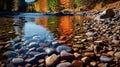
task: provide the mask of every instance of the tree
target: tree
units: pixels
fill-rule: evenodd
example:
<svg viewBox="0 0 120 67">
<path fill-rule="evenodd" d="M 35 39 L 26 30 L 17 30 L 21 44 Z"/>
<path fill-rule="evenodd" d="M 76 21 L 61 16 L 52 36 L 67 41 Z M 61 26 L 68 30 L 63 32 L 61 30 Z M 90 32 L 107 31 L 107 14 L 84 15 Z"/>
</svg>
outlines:
<svg viewBox="0 0 120 67">
<path fill-rule="evenodd" d="M 57 11 L 58 9 L 59 0 L 48 0 L 48 7 L 50 11 Z"/>
</svg>

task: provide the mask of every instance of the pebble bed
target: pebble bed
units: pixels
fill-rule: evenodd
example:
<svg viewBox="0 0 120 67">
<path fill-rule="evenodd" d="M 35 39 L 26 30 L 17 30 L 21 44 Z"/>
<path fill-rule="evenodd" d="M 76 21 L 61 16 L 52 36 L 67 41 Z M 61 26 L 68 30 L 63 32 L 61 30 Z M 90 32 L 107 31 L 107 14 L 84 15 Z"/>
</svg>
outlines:
<svg viewBox="0 0 120 67">
<path fill-rule="evenodd" d="M 82 30 L 86 30 L 84 31 L 79 31 L 82 29 L 78 28 L 76 29 L 74 34 L 68 37 L 69 41 L 68 39 L 69 42 L 63 43 L 62 41 L 56 40 L 44 40 L 38 35 L 33 36 L 29 39 L 22 39 L 19 41 L 15 42 L 15 44 L 9 49 L 11 49 L 10 51 L 6 51 L 3 55 L 6 57 L 6 61 L 4 63 L 0 62 L 1 67 L 119 67 L 120 65 L 119 61 L 120 57 L 120 11 L 119 9 L 114 11 L 115 13 L 114 17 L 109 16 L 105 17 L 107 15 L 104 13 L 96 13 L 87 14 L 88 16 L 92 15 L 96 18 L 95 19 L 91 21 L 87 21 L 83 23 L 82 22 L 82 26 L 84 26 Z M 81 24 L 74 24 L 77 26 L 81 26 Z M 103 19 L 103 14 L 104 14 L 104 18 Z M 80 34 L 83 33 L 83 35 Z M 112 15 L 111 12 L 110 14 Z M 99 18 L 97 17 L 100 16 Z M 71 44 L 73 45 L 68 45 Z M 101 17 L 102 15 L 102 19 Z"/>
</svg>

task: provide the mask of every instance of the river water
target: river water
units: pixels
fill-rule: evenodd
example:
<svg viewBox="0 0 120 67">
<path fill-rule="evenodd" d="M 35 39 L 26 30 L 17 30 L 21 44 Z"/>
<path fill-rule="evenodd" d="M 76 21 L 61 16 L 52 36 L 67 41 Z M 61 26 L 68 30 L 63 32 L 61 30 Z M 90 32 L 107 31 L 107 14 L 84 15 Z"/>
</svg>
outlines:
<svg viewBox="0 0 120 67">
<path fill-rule="evenodd" d="M 22 37 L 29 38 L 35 35 L 39 35 L 44 39 L 49 38 L 53 39 L 55 38 L 59 38 L 61 36 L 70 36 L 72 34 L 77 33 L 74 31 L 78 28 L 81 28 L 81 31 L 86 31 L 83 29 L 82 22 L 85 22 L 87 20 L 86 17 L 78 16 L 53 16 L 45 15 L 41 13 L 22 13 L 18 14 L 7 14 L 3 15 L 4 17 L 5 15 L 4 20 L 7 20 L 7 21 L 4 22 L 9 23 L 10 23 L 9 21 L 10 20 L 13 20 L 11 21 L 12 25 L 7 26 L 10 28 L 6 28 L 6 29 L 4 27 L 8 27 L 4 24 L 4 26 L 2 25 L 1 24 L 1 30 L 6 30 L 5 31 L 8 30 L 7 32 L 15 31 L 13 32 L 15 33 L 13 34 L 18 35 Z M 9 19 L 7 18 L 6 17 L 9 17 Z M 0 21 L 1 23 L 3 22 L 1 21 Z M 3 29 L 2 28 L 3 28 L 5 29 Z M 10 37 L 9 38 L 10 40 Z"/>
</svg>

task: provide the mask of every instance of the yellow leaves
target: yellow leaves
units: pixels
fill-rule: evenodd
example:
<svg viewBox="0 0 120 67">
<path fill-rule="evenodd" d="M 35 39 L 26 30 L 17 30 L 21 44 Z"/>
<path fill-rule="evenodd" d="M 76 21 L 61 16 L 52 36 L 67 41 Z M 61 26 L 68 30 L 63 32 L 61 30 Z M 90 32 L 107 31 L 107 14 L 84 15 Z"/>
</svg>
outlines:
<svg viewBox="0 0 120 67">
<path fill-rule="evenodd" d="M 34 8 L 36 12 L 40 12 L 40 6 L 39 2 L 35 2 L 34 5 L 35 8 Z"/>
</svg>

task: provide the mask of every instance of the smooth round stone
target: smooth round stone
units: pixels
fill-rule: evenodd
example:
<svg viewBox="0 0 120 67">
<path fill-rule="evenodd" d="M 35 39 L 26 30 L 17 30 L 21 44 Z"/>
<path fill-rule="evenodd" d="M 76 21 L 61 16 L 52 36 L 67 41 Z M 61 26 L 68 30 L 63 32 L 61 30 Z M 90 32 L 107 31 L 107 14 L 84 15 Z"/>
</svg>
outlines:
<svg viewBox="0 0 120 67">
<path fill-rule="evenodd" d="M 35 40 L 40 40 L 42 38 L 39 36 L 33 36 L 32 39 Z"/>
<path fill-rule="evenodd" d="M 22 54 L 27 54 L 25 53 L 29 50 L 27 49 L 26 49 L 23 47 L 17 51 L 19 52 L 17 53 Z"/>
<path fill-rule="evenodd" d="M 45 53 L 39 53 L 41 54 L 36 54 L 34 57 L 26 59 L 25 62 L 32 64 L 38 63 L 39 59 L 45 58 L 47 54 Z"/>
<path fill-rule="evenodd" d="M 86 32 L 86 35 L 89 36 L 93 36 L 95 34 L 92 32 Z"/>
<path fill-rule="evenodd" d="M 23 46 L 20 46 L 23 44 L 20 43 L 18 43 L 13 46 L 15 49 L 19 49 Z"/>
<path fill-rule="evenodd" d="M 83 44 L 74 44 L 73 47 L 76 48 L 84 48 Z"/>
<path fill-rule="evenodd" d="M 31 51 L 33 52 L 29 52 L 28 55 L 30 56 L 34 56 L 38 54 L 40 54 L 40 52 Z"/>
<path fill-rule="evenodd" d="M 43 47 L 39 47 L 35 49 L 37 50 L 35 51 L 40 52 L 45 52 L 44 48 Z"/>
<path fill-rule="evenodd" d="M 13 58 L 18 56 L 19 54 L 17 52 L 13 51 L 8 51 L 3 54 L 6 56 L 8 57 L 6 58 Z"/>
<path fill-rule="evenodd" d="M 56 52 L 53 48 L 45 48 L 45 52 L 49 55 L 50 55 Z"/>
<path fill-rule="evenodd" d="M 46 58 L 45 61 L 47 66 L 54 66 L 57 61 L 58 63 L 59 56 L 55 54 L 52 54 L 52 55 Z"/>
<path fill-rule="evenodd" d="M 65 63 L 60 63 L 55 67 L 73 67 L 73 65 L 69 62 L 63 62 Z"/>
<path fill-rule="evenodd" d="M 60 54 L 61 58 L 64 60 L 66 60 L 71 61 L 75 59 L 75 58 L 74 54 L 69 53 L 65 51 L 62 51 Z"/>
<path fill-rule="evenodd" d="M 97 66 L 97 62 L 90 62 L 90 66 L 94 67 Z"/>
<path fill-rule="evenodd" d="M 65 51 L 70 52 L 71 50 L 72 49 L 68 46 L 67 46 L 61 45 L 63 46 L 58 46 L 56 49 L 56 50 L 59 54 L 61 51 Z"/>
<path fill-rule="evenodd" d="M 107 52 L 108 55 L 113 56 L 114 55 L 114 51 L 111 51 Z"/>
<path fill-rule="evenodd" d="M 29 49 L 28 52 L 35 51 L 36 51 L 36 48 L 34 47 L 32 48 L 27 48 L 25 49 Z"/>
<path fill-rule="evenodd" d="M 37 42 L 33 42 L 29 43 L 30 44 L 26 47 L 31 48 L 36 47 L 34 48 L 40 47 Z"/>
<path fill-rule="evenodd" d="M 112 60 L 112 58 L 105 56 L 101 56 L 100 59 L 100 61 L 107 62 L 111 62 Z"/>
<path fill-rule="evenodd" d="M 90 62 L 90 58 L 88 57 L 85 57 L 81 58 L 81 60 L 83 63 L 87 63 Z"/>
<path fill-rule="evenodd" d="M 74 67 L 83 67 L 83 62 L 79 60 L 75 60 L 72 62 L 73 66 Z"/>
<path fill-rule="evenodd" d="M 73 51 L 78 51 L 79 49 L 80 48 L 76 48 L 72 47 Z"/>
<path fill-rule="evenodd" d="M 13 58 L 12 61 L 14 64 L 23 64 L 24 63 L 24 59 L 22 58 Z"/>
<path fill-rule="evenodd" d="M 74 53 L 74 55 L 76 58 L 80 58 L 82 55 L 78 53 Z"/>
<path fill-rule="evenodd" d="M 95 53 L 93 52 L 85 52 L 84 55 L 90 57 L 94 57 L 95 55 Z"/>
<path fill-rule="evenodd" d="M 61 44 L 57 41 L 53 41 L 55 42 L 52 42 L 52 47 L 56 48 Z"/>
<path fill-rule="evenodd" d="M 27 67 L 32 67 L 32 65 L 28 63 L 24 66 Z"/>
<path fill-rule="evenodd" d="M 120 59 L 120 52 L 117 52 L 113 55 L 118 59 Z"/>
</svg>

